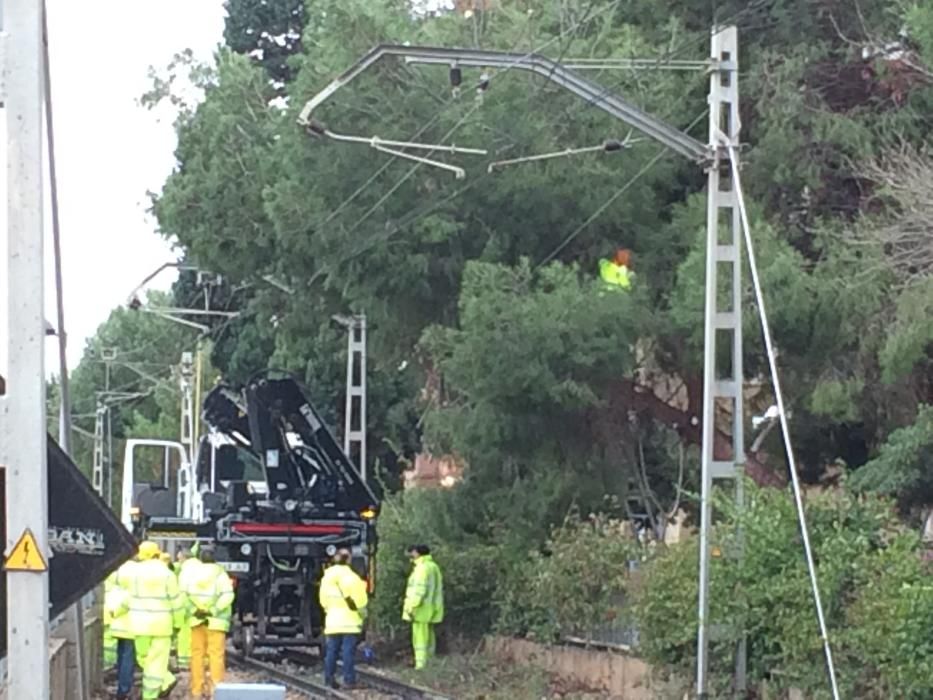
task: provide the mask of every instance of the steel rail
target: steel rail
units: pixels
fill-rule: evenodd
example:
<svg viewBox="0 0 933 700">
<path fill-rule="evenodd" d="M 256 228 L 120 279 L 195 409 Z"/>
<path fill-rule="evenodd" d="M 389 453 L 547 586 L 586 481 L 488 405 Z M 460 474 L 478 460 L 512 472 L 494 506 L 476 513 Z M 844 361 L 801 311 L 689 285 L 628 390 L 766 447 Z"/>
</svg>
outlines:
<svg viewBox="0 0 933 700">
<path fill-rule="evenodd" d="M 405 700 L 450 700 L 446 697 L 428 689 L 412 685 L 383 673 L 372 670 L 364 670 L 357 668 L 356 673 L 361 682 L 376 690 L 400 696 Z"/>
<path fill-rule="evenodd" d="M 226 655 L 227 659 L 231 664 L 265 677 L 280 682 L 289 688 L 307 695 L 312 698 L 317 698 L 323 700 L 353 700 L 353 696 L 328 687 L 322 682 L 315 681 L 303 676 L 299 676 L 270 664 L 264 663 L 237 653 L 228 650 Z"/>
<path fill-rule="evenodd" d="M 386 693 L 407 700 L 451 700 L 446 696 L 442 695 L 430 689 L 414 685 L 401 680 L 385 672 L 372 669 L 362 669 L 357 665 L 356 672 L 358 680 L 364 685 L 374 690 Z M 318 656 L 290 648 L 287 652 L 288 657 L 297 663 L 307 666 L 312 666 L 320 663 Z"/>
</svg>

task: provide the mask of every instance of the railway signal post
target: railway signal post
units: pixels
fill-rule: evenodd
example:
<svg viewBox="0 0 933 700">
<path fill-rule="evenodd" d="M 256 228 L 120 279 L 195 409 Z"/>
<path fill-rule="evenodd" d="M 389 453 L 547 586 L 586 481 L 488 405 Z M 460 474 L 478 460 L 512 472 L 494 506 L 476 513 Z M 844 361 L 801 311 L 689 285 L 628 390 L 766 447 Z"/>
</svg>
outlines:
<svg viewBox="0 0 933 700">
<path fill-rule="evenodd" d="M 7 696 L 19 700 L 46 700 L 49 696 L 49 606 L 47 484 L 44 342 L 45 338 L 44 300 L 42 132 L 43 75 L 42 48 L 42 0 L 19 0 L 3 3 L 0 18 L 3 64 L 0 84 L 7 120 L 7 218 L 8 242 L 5 281 L 8 286 L 8 312 L 6 334 L 8 357 L 6 393 L 0 400 L 0 449 L 6 476 L 6 553 L 10 553 L 23 538 L 29 547 L 37 547 L 41 557 L 27 556 L 6 564 L 8 611 L 8 673 Z"/>
</svg>

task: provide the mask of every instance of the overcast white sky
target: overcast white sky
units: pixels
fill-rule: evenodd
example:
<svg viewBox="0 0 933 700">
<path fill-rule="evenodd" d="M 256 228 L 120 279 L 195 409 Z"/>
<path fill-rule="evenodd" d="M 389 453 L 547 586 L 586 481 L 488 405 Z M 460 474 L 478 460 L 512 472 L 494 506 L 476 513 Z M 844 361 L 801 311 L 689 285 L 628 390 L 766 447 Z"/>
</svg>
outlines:
<svg viewBox="0 0 933 700">
<path fill-rule="evenodd" d="M 175 53 L 190 47 L 198 58 L 209 59 L 223 35 L 223 0 L 47 0 L 63 249 L 66 323 L 69 334 L 69 365 L 73 368 L 79 361 L 86 341 L 114 307 L 123 303 L 130 291 L 161 263 L 175 258 L 167 244 L 154 233 L 155 224 L 146 214 L 146 190 L 159 190 L 174 163 L 175 138 L 168 111 L 158 115 L 139 107 L 136 100 L 148 88 L 147 67 L 164 67 Z M 51 262 L 51 242 L 47 242 L 46 316 L 54 323 L 54 292 Z M 5 335 L 5 285 L 0 282 L 0 336 Z M 48 343 L 47 368 L 57 368 L 54 343 Z M 157 287 L 168 287 L 173 277 L 167 272 L 157 280 Z M 5 247 L 6 225 L 0 220 L 0 245 Z M 0 141 L 0 156 L 5 150 L 5 136 Z M 3 192 L 0 209 L 5 209 L 6 196 Z M 46 216 L 46 229 L 50 231 L 51 219 Z M 0 177 L 5 179 L 5 159 Z M 0 354 L 0 369 L 6 365 Z"/>
</svg>

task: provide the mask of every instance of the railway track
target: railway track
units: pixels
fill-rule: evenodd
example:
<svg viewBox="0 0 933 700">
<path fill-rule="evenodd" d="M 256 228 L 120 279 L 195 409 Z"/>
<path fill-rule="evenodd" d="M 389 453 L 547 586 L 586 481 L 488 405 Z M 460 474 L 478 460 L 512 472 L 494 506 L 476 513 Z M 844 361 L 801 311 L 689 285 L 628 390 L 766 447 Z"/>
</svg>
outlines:
<svg viewBox="0 0 933 700">
<path fill-rule="evenodd" d="M 227 657 L 230 663 L 259 676 L 279 682 L 291 689 L 311 697 L 326 700 L 359 700 L 360 696 L 348 691 L 332 689 L 325 685 L 321 679 L 309 677 L 308 669 L 319 664 L 317 657 L 299 652 L 290 652 L 287 657 L 302 667 L 302 671 L 256 660 L 228 650 Z M 358 668 L 356 672 L 358 681 L 368 689 L 375 691 L 387 699 L 412 700 L 450 700 L 446 697 L 431 690 L 411 685 L 382 672 Z"/>
</svg>

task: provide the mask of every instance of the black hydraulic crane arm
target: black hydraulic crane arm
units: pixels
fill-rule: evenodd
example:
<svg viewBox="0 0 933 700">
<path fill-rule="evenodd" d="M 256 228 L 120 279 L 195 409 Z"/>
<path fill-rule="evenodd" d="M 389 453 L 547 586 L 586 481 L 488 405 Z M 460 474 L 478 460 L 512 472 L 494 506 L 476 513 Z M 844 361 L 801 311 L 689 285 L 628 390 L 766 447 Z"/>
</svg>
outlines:
<svg viewBox="0 0 933 700">
<path fill-rule="evenodd" d="M 271 498 L 283 501 L 295 501 L 303 504 L 358 512 L 376 506 L 377 502 L 374 494 L 362 480 L 358 471 L 339 446 L 308 398 L 303 387 L 293 378 L 282 373 L 264 372 L 251 378 L 241 392 L 221 384 L 209 393 L 204 402 L 204 419 L 214 428 L 228 435 L 257 456 L 262 463 Z M 242 436 L 248 436 L 248 443 L 243 443 Z"/>
</svg>

